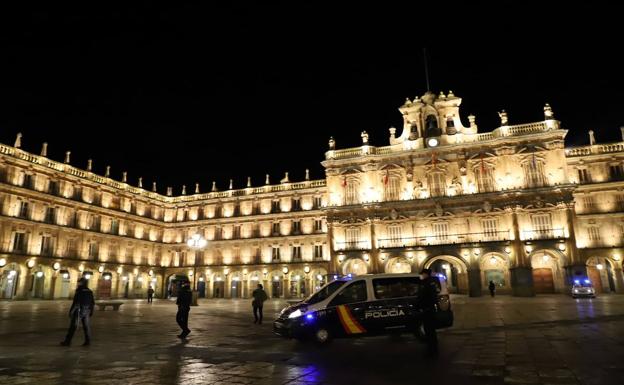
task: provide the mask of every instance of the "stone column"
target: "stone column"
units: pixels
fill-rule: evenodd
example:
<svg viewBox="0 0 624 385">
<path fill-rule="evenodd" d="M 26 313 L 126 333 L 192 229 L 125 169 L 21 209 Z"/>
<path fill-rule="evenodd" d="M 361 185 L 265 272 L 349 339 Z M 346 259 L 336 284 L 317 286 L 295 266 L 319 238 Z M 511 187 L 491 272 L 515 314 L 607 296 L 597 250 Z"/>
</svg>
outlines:
<svg viewBox="0 0 624 385">
<path fill-rule="evenodd" d="M 576 215 L 574 209 L 574 203 L 569 201 L 566 205 L 566 221 L 568 232 L 568 237 L 566 241 L 566 251 L 569 259 L 568 264 L 565 268 L 566 278 L 565 283 L 566 288 L 569 289 L 572 285 L 574 280 L 588 276 L 586 265 L 583 260 L 577 247 L 575 235 L 575 229 Z"/>
<path fill-rule="evenodd" d="M 335 274 L 339 272 L 339 265 L 337 257 L 334 246 L 333 226 L 328 219 L 327 222 L 327 238 L 329 243 L 330 263 L 329 270 L 328 274 Z"/>
<path fill-rule="evenodd" d="M 380 266 L 379 261 L 379 253 L 378 249 L 376 231 L 375 218 L 370 219 L 371 239 L 370 263 L 371 269 L 370 273 L 383 273 Z"/>
<path fill-rule="evenodd" d="M 287 299 L 291 298 L 290 293 L 290 281 L 287 276 L 288 275 L 285 275 L 283 281 L 283 298 Z"/>
<path fill-rule="evenodd" d="M 620 294 L 624 294 L 624 279 L 623 272 L 622 268 L 617 267 L 613 269 L 614 278 L 616 293 Z"/>
<path fill-rule="evenodd" d="M 471 297 L 480 297 L 482 294 L 481 275 L 481 271 L 479 267 L 475 267 L 477 268 L 472 268 L 468 269 L 467 274 L 468 272 L 469 295 Z"/>
<path fill-rule="evenodd" d="M 225 278 L 224 291 L 224 298 L 231 298 L 231 294 L 232 290 L 231 285 L 231 274 L 227 274 Z"/>
<path fill-rule="evenodd" d="M 512 224 L 514 239 L 512 243 L 512 247 L 515 258 L 515 265 L 510 270 L 512 290 L 514 296 L 529 297 L 535 295 L 533 283 L 532 268 L 530 262 L 525 254 L 525 251 L 520 236 L 520 231 L 517 213 L 517 208 L 512 208 Z"/>
</svg>

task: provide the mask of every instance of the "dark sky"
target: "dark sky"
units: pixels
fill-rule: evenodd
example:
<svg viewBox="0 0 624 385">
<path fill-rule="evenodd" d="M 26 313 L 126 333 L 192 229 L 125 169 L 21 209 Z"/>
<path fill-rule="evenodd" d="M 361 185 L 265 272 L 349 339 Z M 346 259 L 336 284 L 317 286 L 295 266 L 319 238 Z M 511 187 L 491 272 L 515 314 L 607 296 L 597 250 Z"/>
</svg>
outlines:
<svg viewBox="0 0 624 385">
<path fill-rule="evenodd" d="M 419 3 L 380 3 L 365 8 L 362 3 L 314 2 L 258 4 L 239 2 L 206 2 L 202 5 L 162 4 L 132 2 L 132 8 L 110 8 L 106 5 L 39 8 L 29 3 L 27 9 L 1 10 L 0 142 L 13 144 L 16 132 L 24 133 L 23 148 L 38 154 L 41 142 L 49 142 L 49 157 L 62 161 L 65 150 L 72 149 L 72 164 L 85 168 L 87 158 L 93 158 L 95 171 L 103 174 L 105 165 L 111 164 L 113 177 L 121 180 L 121 172 L 127 169 L 132 185 L 142 175 L 147 186 L 155 179 L 161 191 L 169 184 L 178 193 L 182 184 L 200 183 L 204 192 L 214 179 L 223 190 L 231 177 L 240 188 L 249 174 L 255 186 L 264 184 L 264 173 L 270 173 L 274 184 L 289 170 L 292 180 L 303 180 L 304 168 L 310 168 L 313 179 L 324 176 L 321 165 L 329 136 L 335 136 L 338 148 L 360 145 L 360 132 L 367 129 L 374 145 L 388 145 L 388 126 L 400 127 L 402 119 L 397 109 L 406 98 L 425 93 L 422 47 L 428 47 L 432 91 L 451 90 L 464 99 L 461 111 L 466 126 L 468 113 L 475 114 L 481 131 L 489 131 L 498 125 L 497 110 L 507 109 L 511 124 L 541 120 L 543 103 L 549 102 L 568 130 L 568 145 L 587 143 L 587 130 L 594 129 L 599 142 L 619 140 L 619 127 L 624 125 L 622 38 L 618 11 L 593 2 L 562 10 L 501 1 L 471 6 L 431 8 Z"/>
</svg>

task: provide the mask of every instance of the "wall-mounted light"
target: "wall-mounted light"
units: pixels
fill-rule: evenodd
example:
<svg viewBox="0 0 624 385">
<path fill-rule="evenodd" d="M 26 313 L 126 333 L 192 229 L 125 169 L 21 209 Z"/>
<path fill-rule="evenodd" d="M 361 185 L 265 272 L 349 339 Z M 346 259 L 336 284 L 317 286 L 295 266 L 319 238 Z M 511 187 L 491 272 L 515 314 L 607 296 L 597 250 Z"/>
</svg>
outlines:
<svg viewBox="0 0 624 385">
<path fill-rule="evenodd" d="M 85 273 L 84 275 L 84 279 L 85 277 L 88 281 L 92 276 L 92 274 L 90 273 Z"/>
<path fill-rule="evenodd" d="M 143 277 L 141 276 L 140 275 L 137 279 L 138 282 L 143 282 Z"/>
<path fill-rule="evenodd" d="M 154 273 L 152 269 L 150 269 L 148 273 L 148 274 L 150 277 L 153 276 Z"/>
<path fill-rule="evenodd" d="M 511 252 L 511 247 L 507 246 L 504 248 L 504 251 L 508 254 L 512 253 Z"/>
<path fill-rule="evenodd" d="M 43 277 L 44 273 L 42 271 L 38 271 L 36 274 L 36 277 L 40 278 Z"/>
<path fill-rule="evenodd" d="M 307 275 L 310 271 L 310 267 L 309 266 L 305 266 L 304 269 L 304 271 Z"/>
<path fill-rule="evenodd" d="M 139 271 L 138 268 L 134 268 L 133 273 L 134 275 L 138 275 Z"/>
<path fill-rule="evenodd" d="M 542 258 L 544 262 L 548 262 L 550 258 L 547 254 L 544 254 Z"/>
<path fill-rule="evenodd" d="M 342 254 L 338 256 L 338 260 L 339 262 L 343 262 L 344 258 L 344 254 L 343 256 Z"/>
<path fill-rule="evenodd" d="M 481 250 L 477 248 L 473 250 L 473 253 L 478 256 L 479 254 L 480 256 Z"/>
<path fill-rule="evenodd" d="M 602 263 L 601 265 L 600 263 L 596 265 L 596 268 L 599 270 L 603 270 L 604 267 Z"/>
<path fill-rule="evenodd" d="M 4 258 L 0 258 L 0 267 L 4 267 L 7 263 L 7 260 Z"/>
<path fill-rule="evenodd" d="M 69 273 L 65 272 L 66 273 L 62 273 L 62 278 L 65 279 L 69 279 Z"/>
<path fill-rule="evenodd" d="M 120 274 L 124 273 L 123 272 L 123 267 L 119 266 L 117 269 L 117 273 Z"/>
<path fill-rule="evenodd" d="M 621 257 L 619 256 L 621 255 L 615 254 L 614 253 L 613 258 L 615 261 L 619 261 Z M 0 265 L 1 267 L 1 263 Z"/>
<path fill-rule="evenodd" d="M 368 262 L 370 258 L 369 254 L 367 253 L 363 254 L 363 256 L 364 260 Z"/>
<path fill-rule="evenodd" d="M 199 277 L 199 282 L 203 282 L 204 281 L 204 277 Z"/>
<path fill-rule="evenodd" d="M 323 276 L 320 274 L 318 274 L 316 278 L 317 278 L 318 281 L 323 281 Z"/>
<path fill-rule="evenodd" d="M 112 278 L 112 274 L 109 272 L 107 272 L 103 274 L 104 281 L 105 280 L 111 280 Z"/>
<path fill-rule="evenodd" d="M 230 272 L 228 268 L 224 268 L 223 272 L 225 276 L 226 275 L 227 276 Z"/>
<path fill-rule="evenodd" d="M 99 273 L 102 273 L 104 271 L 104 267 L 102 264 L 98 269 Z"/>
<path fill-rule="evenodd" d="M 497 261 L 495 257 L 493 255 L 490 259 L 490 264 L 492 264 L 492 265 L 496 264 Z"/>
<path fill-rule="evenodd" d="M 565 243 L 559 243 L 558 245 L 558 249 L 561 251 L 565 251 L 566 247 Z"/>
<path fill-rule="evenodd" d="M 525 249 L 527 253 L 531 253 L 533 249 L 534 248 L 530 245 L 526 245 L 525 248 Z"/>
<path fill-rule="evenodd" d="M 188 272 L 188 276 L 191 277 L 192 277 L 194 273 L 193 270 L 189 270 Z"/>
<path fill-rule="evenodd" d="M 35 265 L 35 260 L 33 259 L 29 259 L 27 263 L 27 267 L 29 268 L 33 268 Z"/>
<path fill-rule="evenodd" d="M 282 270 L 283 274 L 287 274 L 289 270 L 287 267 L 284 267 Z"/>
<path fill-rule="evenodd" d="M 56 271 L 57 271 L 61 268 L 61 264 L 59 262 L 55 262 L 53 265 L 53 269 Z"/>
<path fill-rule="evenodd" d="M 85 265 L 81 264 L 78 269 L 80 272 L 84 272 L 84 266 Z"/>
<path fill-rule="evenodd" d="M 127 276 L 123 276 L 122 279 L 123 281 L 127 281 L 128 279 L 128 277 Z"/>
</svg>

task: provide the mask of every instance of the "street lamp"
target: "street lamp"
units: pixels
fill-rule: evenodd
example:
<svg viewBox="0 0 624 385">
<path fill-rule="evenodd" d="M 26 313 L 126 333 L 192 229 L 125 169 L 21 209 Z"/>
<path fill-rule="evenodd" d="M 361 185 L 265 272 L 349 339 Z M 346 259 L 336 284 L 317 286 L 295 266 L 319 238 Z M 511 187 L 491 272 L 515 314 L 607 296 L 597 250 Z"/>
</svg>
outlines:
<svg viewBox="0 0 624 385">
<path fill-rule="evenodd" d="M 207 240 L 202 237 L 199 233 L 196 233 L 187 240 L 187 246 L 192 249 L 197 251 L 201 250 L 207 246 Z M 196 285 L 196 279 L 197 273 L 196 275 L 197 258 L 195 258 L 193 270 L 189 271 L 189 275 L 192 275 L 193 279 L 192 306 L 197 306 L 197 301 L 198 293 Z"/>
</svg>

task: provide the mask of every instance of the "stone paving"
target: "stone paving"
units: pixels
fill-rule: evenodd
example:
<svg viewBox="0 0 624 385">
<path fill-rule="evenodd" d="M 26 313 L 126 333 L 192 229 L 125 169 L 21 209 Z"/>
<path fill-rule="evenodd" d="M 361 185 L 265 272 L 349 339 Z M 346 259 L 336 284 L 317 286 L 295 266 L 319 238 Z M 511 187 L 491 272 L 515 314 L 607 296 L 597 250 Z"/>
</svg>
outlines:
<svg viewBox="0 0 624 385">
<path fill-rule="evenodd" d="M 117 311 L 96 311 L 93 321 L 94 336 L 91 347 L 82 347 L 81 329 L 77 331 L 73 346 L 68 348 L 58 346 L 66 331 L 69 301 L 0 302 L 0 384 L 290 384 L 348 384 L 367 385 L 428 383 L 435 384 L 624 384 L 624 296 L 605 295 L 593 300 L 554 295 L 531 298 L 498 297 L 468 298 L 459 296 L 452 298 L 457 322 L 453 328 L 440 333 L 441 356 L 435 361 L 423 359 L 424 346 L 410 335 L 336 340 L 326 347 L 280 339 L 271 334 L 271 317 L 285 305 L 283 301 L 270 300 L 265 307 L 266 323 L 259 326 L 252 323 L 249 300 L 204 300 L 191 310 L 191 334 L 185 343 L 175 337 L 179 332 L 175 323 L 176 306 L 168 300 L 156 300 L 151 306 L 142 301 L 129 300 Z"/>
</svg>

